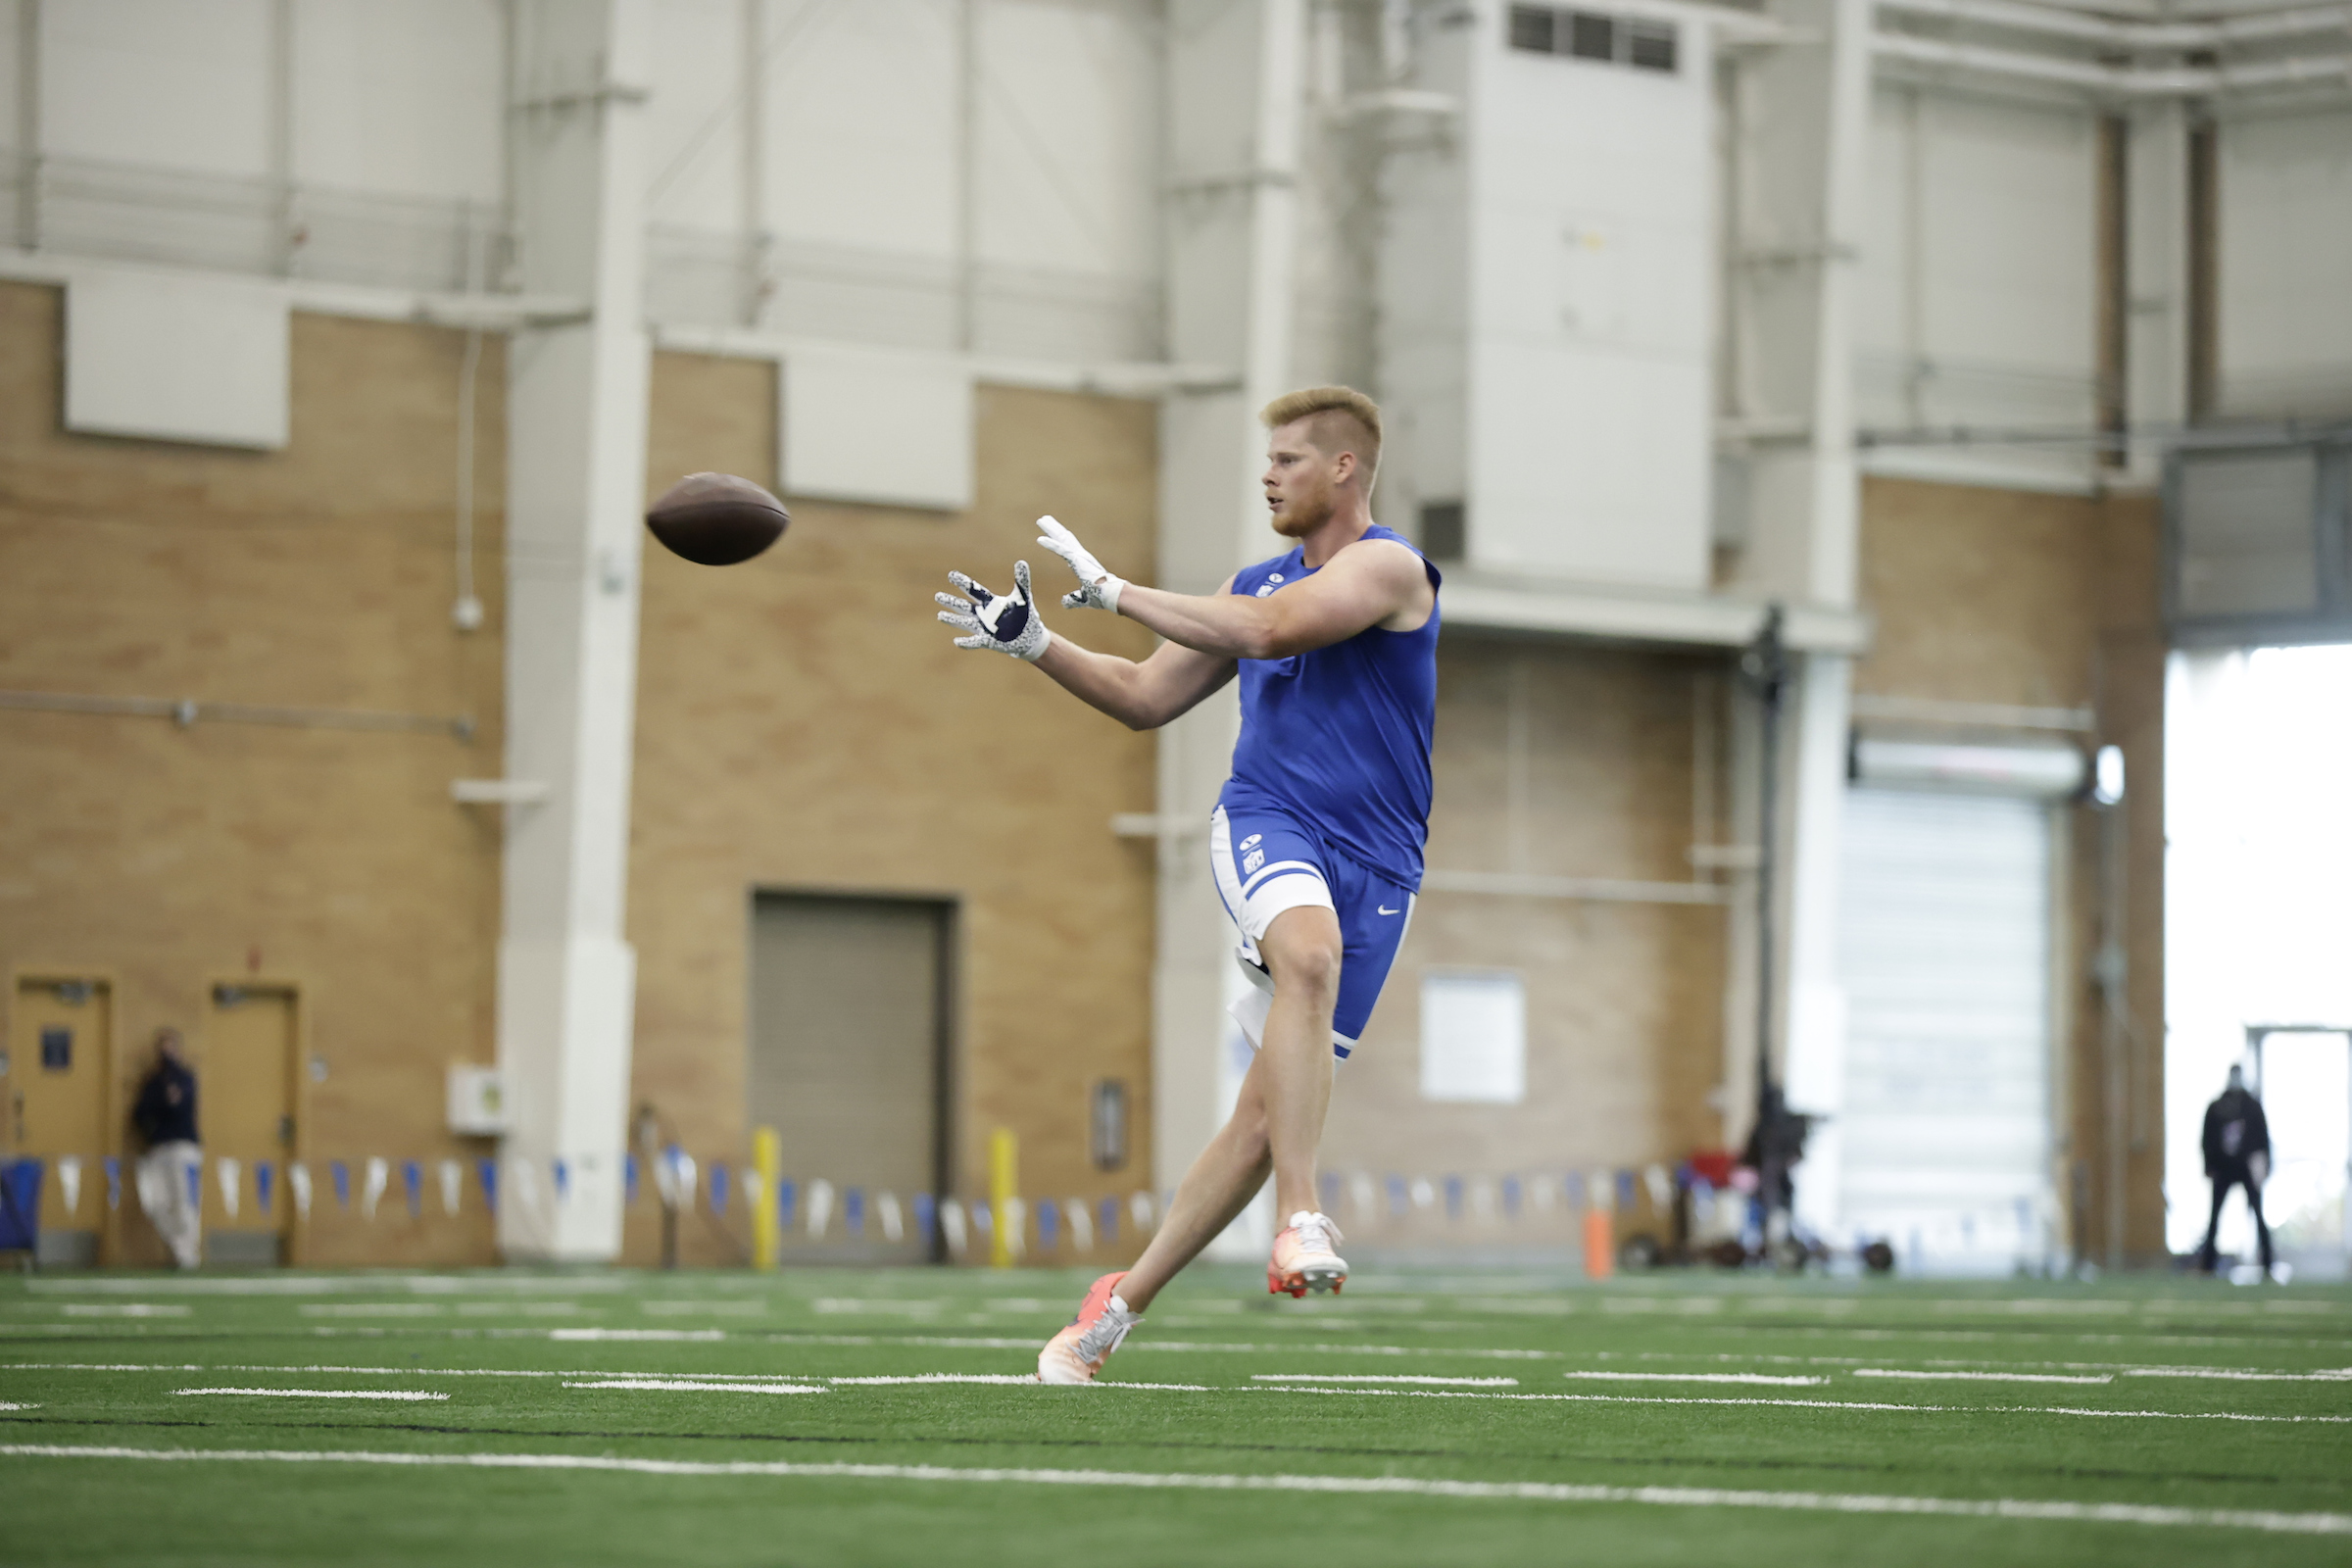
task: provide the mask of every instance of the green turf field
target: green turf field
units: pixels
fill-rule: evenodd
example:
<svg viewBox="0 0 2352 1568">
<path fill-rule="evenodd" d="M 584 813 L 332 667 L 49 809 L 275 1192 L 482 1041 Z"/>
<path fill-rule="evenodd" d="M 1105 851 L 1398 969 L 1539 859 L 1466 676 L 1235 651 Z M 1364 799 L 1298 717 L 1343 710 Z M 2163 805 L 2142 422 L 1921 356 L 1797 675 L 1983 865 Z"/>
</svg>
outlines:
<svg viewBox="0 0 2352 1568">
<path fill-rule="evenodd" d="M 0 1281 L 0 1562 L 30 1563 L 429 1562 L 1139 1565 L 1319 1558 L 1353 1565 L 1481 1563 L 2352 1562 L 2352 1292 L 2337 1287 L 2238 1290 L 2198 1281 L 1984 1285 L 1659 1277 L 1601 1287 L 1538 1273 L 1365 1272 L 1339 1301 L 1269 1300 L 1248 1271 L 1196 1272 L 1167 1295 L 1094 1390 L 939 1379 L 1024 1375 L 1086 1283 L 1071 1272 L 537 1273 L 59 1276 Z"/>
</svg>

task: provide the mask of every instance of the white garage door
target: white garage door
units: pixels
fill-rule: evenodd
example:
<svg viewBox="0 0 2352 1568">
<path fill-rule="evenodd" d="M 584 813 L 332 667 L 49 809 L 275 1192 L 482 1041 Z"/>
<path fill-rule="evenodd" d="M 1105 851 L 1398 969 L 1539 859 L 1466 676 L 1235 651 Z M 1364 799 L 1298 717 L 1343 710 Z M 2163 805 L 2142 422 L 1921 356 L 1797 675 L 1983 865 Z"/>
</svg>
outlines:
<svg viewBox="0 0 2352 1568">
<path fill-rule="evenodd" d="M 1908 1266 L 1942 1272 L 2001 1272 L 2043 1255 L 2048 1195 L 2051 922 L 2050 808 L 2039 801 L 1857 788 L 1849 793 L 1843 832 L 1840 959 L 1848 1027 L 1838 1190 L 1841 1228 L 1889 1241 Z"/>
</svg>

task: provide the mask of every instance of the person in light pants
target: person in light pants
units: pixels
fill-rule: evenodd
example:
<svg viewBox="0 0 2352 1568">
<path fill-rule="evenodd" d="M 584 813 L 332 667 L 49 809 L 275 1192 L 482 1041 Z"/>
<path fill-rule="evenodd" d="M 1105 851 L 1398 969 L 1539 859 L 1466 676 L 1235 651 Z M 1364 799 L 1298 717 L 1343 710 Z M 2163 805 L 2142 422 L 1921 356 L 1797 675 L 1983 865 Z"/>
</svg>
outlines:
<svg viewBox="0 0 2352 1568">
<path fill-rule="evenodd" d="M 142 1083 L 132 1113 L 133 1124 L 148 1146 L 139 1165 L 136 1186 L 142 1206 L 180 1269 L 197 1268 L 201 1253 L 201 1153 L 198 1131 L 196 1079 L 186 1060 L 180 1032 L 167 1028 L 156 1037 L 157 1062 Z"/>
</svg>

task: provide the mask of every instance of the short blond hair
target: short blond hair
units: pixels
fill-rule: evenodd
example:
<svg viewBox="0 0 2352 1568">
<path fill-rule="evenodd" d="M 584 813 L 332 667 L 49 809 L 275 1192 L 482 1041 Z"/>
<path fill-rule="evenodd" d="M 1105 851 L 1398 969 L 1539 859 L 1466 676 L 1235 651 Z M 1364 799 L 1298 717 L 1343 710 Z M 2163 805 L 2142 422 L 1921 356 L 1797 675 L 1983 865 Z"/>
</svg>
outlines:
<svg viewBox="0 0 2352 1568">
<path fill-rule="evenodd" d="M 1382 439 L 1380 407 L 1369 396 L 1347 386 L 1324 386 L 1298 390 L 1276 398 L 1260 411 L 1259 417 L 1269 430 L 1304 420 L 1308 422 L 1308 438 L 1316 449 L 1330 456 L 1351 451 L 1364 471 L 1364 492 L 1369 495 L 1378 470 Z"/>
</svg>

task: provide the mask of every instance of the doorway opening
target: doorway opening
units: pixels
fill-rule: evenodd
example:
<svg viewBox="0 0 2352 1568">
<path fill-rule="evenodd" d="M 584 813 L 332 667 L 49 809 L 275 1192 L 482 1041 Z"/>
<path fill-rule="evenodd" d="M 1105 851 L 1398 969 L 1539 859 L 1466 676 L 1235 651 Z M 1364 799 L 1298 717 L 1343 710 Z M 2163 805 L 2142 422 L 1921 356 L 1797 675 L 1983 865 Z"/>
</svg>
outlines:
<svg viewBox="0 0 2352 1568">
<path fill-rule="evenodd" d="M 2352 1014 L 2352 645 L 2177 653 L 2172 658 L 2167 686 L 2165 1154 L 2168 1245 L 2177 1255 L 2192 1251 L 2202 1239 L 2210 1207 L 2200 1145 L 2205 1106 L 2223 1090 L 2229 1067 L 2241 1066 L 2263 1102 L 2274 1148 L 2266 1209 L 2283 1257 L 2304 1274 L 2344 1274 L 2343 1191 L 2352 1118 L 2352 1048 L 2342 1031 Z M 2234 1199 L 2222 1216 L 2221 1250 L 2251 1258 L 2255 1241 L 2250 1214 Z"/>
</svg>

